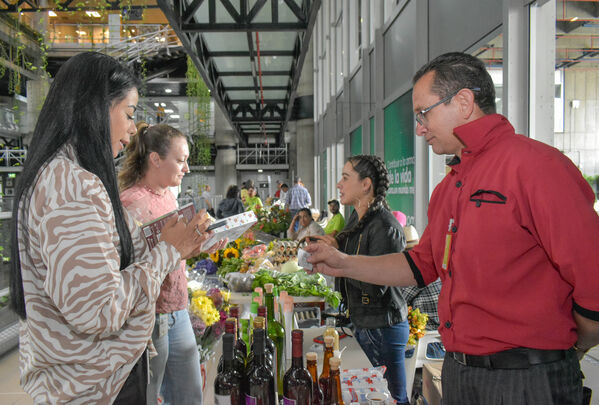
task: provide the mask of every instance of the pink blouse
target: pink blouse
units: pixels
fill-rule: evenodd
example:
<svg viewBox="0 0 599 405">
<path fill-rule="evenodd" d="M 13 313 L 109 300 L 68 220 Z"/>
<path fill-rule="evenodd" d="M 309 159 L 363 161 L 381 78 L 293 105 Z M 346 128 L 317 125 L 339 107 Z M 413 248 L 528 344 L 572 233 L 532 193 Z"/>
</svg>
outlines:
<svg viewBox="0 0 599 405">
<path fill-rule="evenodd" d="M 147 187 L 140 185 L 136 185 L 123 191 L 120 196 L 123 205 L 127 210 L 140 225 L 148 222 L 176 209 L 177 205 L 176 199 L 172 192 L 168 190 L 162 195 L 159 194 Z M 156 313 L 168 313 L 187 308 L 188 301 L 187 280 L 185 272 L 185 262 L 181 261 L 180 267 L 176 270 L 168 274 L 161 285 L 161 291 L 156 304 Z"/>
</svg>

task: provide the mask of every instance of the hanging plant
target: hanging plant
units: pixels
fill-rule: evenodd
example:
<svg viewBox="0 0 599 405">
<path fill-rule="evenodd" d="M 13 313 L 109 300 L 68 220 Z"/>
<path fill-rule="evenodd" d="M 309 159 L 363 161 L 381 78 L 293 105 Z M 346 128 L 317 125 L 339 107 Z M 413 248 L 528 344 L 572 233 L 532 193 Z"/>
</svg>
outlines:
<svg viewBox="0 0 599 405">
<path fill-rule="evenodd" d="M 211 115 L 210 106 L 210 91 L 197 70 L 190 57 L 188 55 L 187 60 L 187 73 L 186 71 L 187 84 L 186 93 L 188 97 L 190 130 L 191 134 L 191 141 L 190 156 L 189 160 L 191 165 L 199 165 L 203 166 L 211 164 L 211 143 L 208 137 L 210 128 Z"/>
</svg>

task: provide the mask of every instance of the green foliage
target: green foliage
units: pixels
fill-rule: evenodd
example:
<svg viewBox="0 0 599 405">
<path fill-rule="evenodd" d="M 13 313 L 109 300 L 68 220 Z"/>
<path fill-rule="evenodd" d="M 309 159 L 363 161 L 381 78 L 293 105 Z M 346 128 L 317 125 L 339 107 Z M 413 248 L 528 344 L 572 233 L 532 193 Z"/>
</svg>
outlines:
<svg viewBox="0 0 599 405">
<path fill-rule="evenodd" d="M 257 223 L 252 228 L 253 230 L 262 232 L 273 235 L 278 237 L 283 232 L 287 230 L 291 221 L 291 216 L 289 210 L 276 205 L 272 206 L 272 207 L 259 210 L 256 214 L 258 219 Z"/>
<path fill-rule="evenodd" d="M 190 165 L 208 165 L 212 164 L 210 150 L 211 144 L 208 136 L 210 128 L 211 113 L 210 108 L 210 91 L 197 70 L 190 57 L 188 55 L 187 62 L 187 70 L 186 74 L 187 82 L 187 86 L 186 93 L 188 97 L 189 107 L 189 115 L 188 119 L 191 124 L 190 128 L 191 144 L 189 161 Z"/>
<path fill-rule="evenodd" d="M 595 193 L 595 194 L 599 193 L 599 175 L 594 175 L 592 176 L 588 175 L 584 175 L 584 177 L 587 181 Z"/>
</svg>

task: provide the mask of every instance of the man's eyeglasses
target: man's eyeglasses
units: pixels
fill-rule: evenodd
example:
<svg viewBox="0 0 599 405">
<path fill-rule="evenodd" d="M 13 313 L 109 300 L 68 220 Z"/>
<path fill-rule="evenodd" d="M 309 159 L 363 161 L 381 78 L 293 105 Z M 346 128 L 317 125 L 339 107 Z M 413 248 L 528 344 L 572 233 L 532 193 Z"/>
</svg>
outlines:
<svg viewBox="0 0 599 405">
<path fill-rule="evenodd" d="M 432 110 L 434 108 L 449 101 L 458 93 L 463 89 L 459 89 L 442 99 L 436 103 L 422 110 L 416 114 L 415 118 L 418 123 L 423 126 L 426 125 L 426 121 L 425 114 Z M 478 87 L 474 87 L 472 88 L 468 88 L 472 91 L 478 91 L 482 90 Z"/>
</svg>

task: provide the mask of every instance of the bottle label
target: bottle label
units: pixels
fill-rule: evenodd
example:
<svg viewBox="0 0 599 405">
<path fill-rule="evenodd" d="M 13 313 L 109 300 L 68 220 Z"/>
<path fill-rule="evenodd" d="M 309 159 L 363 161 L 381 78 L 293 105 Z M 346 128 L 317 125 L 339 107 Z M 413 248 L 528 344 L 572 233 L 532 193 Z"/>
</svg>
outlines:
<svg viewBox="0 0 599 405">
<path fill-rule="evenodd" d="M 288 399 L 290 398 L 283 397 L 283 405 L 296 405 L 297 403 L 297 401 L 293 399 Z"/>
<path fill-rule="evenodd" d="M 256 397 L 253 397 L 247 394 L 245 396 L 245 404 L 248 405 L 257 405 L 258 402 Z"/>
<path fill-rule="evenodd" d="M 215 401 L 215 405 L 231 405 L 231 399 L 230 395 L 220 395 L 216 394 L 214 395 Z"/>
</svg>

